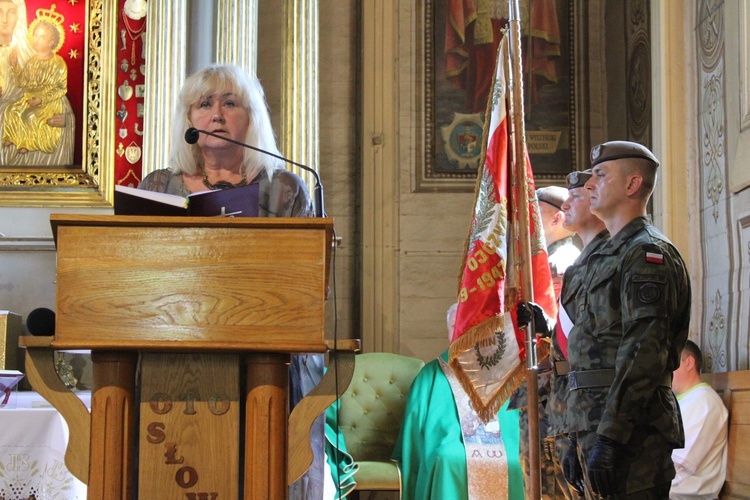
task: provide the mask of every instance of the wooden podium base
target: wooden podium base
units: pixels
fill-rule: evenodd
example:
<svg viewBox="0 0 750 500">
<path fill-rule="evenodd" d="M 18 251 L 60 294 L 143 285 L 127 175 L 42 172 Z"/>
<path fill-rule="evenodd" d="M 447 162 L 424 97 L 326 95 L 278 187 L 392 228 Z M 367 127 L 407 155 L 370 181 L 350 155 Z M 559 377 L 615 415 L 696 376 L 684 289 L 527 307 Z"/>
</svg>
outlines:
<svg viewBox="0 0 750 500">
<path fill-rule="evenodd" d="M 313 459 L 308 434 L 313 421 L 335 400 L 335 387 L 345 391 L 352 371 L 336 375 L 337 384 L 314 388 L 315 395 L 305 398 L 288 414 L 288 366 L 291 354 L 326 353 L 325 312 L 333 237 L 333 219 L 273 218 L 141 217 L 52 214 L 50 218 L 57 249 L 56 329 L 53 337 L 32 337 L 22 339 L 35 374 L 31 383 L 63 414 L 71 430 L 71 442 L 65 458 L 71 472 L 89 485 L 89 498 L 199 499 L 228 498 L 287 498 L 288 485 L 305 472 Z M 63 395 L 52 364 L 52 350 L 92 349 L 95 385 L 90 415 L 71 392 Z M 247 389 L 242 394 L 241 363 L 247 364 Z"/>
<path fill-rule="evenodd" d="M 234 354 L 177 354 L 143 353 L 141 360 L 140 420 L 138 476 L 138 498 L 166 499 L 239 498 L 240 417 L 239 356 Z"/>
<path fill-rule="evenodd" d="M 70 440 L 66 454 L 66 464 L 71 473 L 88 485 L 88 499 L 133 498 L 136 489 L 140 498 L 168 498 L 193 500 L 229 498 L 262 499 L 288 497 L 288 487 L 306 471 L 313 459 L 309 436 L 312 423 L 348 387 L 353 371 L 355 346 L 331 353 L 332 363 L 322 380 L 288 415 L 288 375 L 290 355 L 275 353 L 215 354 L 203 353 L 140 353 L 141 382 L 139 406 L 134 405 L 139 352 L 96 351 L 92 356 L 95 384 L 90 413 L 77 396 L 64 386 L 55 372 L 51 338 L 31 337 L 25 340 L 27 373 L 34 388 L 57 408 L 69 424 Z M 247 385 L 243 400 L 240 387 L 241 362 L 247 365 Z M 134 451 L 137 438 L 138 450 L 137 461 Z"/>
</svg>

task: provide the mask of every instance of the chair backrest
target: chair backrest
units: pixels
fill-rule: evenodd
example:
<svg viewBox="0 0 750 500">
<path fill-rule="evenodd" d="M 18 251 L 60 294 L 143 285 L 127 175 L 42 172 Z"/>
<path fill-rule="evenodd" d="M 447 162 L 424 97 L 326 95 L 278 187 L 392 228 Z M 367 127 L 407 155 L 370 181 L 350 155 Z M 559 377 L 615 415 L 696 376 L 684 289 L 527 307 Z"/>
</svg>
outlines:
<svg viewBox="0 0 750 500">
<path fill-rule="evenodd" d="M 389 461 L 400 430 L 404 410 L 409 390 L 414 379 L 424 365 L 423 360 L 389 353 L 368 353 L 356 355 L 354 373 L 349 387 L 340 399 L 339 427 L 344 436 L 347 450 L 356 461 Z"/>
</svg>

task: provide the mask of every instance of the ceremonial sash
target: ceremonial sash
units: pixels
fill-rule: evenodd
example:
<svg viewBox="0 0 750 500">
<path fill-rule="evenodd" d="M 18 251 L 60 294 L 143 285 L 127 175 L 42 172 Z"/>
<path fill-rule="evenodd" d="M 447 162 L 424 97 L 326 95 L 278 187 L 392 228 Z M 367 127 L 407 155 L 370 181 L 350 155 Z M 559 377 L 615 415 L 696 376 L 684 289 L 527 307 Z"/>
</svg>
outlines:
<svg viewBox="0 0 750 500">
<path fill-rule="evenodd" d="M 462 387 L 450 366 L 443 359 L 439 357 L 440 365 L 450 385 L 458 413 L 466 453 L 467 471 L 468 499 L 473 500 L 508 498 L 508 461 L 497 414 L 488 422 L 484 424 L 472 406 L 469 397 Z"/>
<path fill-rule="evenodd" d="M 567 347 L 569 334 L 574 324 L 560 302 L 558 305 L 558 318 L 555 329 L 556 339 L 565 358 L 568 359 Z"/>
</svg>

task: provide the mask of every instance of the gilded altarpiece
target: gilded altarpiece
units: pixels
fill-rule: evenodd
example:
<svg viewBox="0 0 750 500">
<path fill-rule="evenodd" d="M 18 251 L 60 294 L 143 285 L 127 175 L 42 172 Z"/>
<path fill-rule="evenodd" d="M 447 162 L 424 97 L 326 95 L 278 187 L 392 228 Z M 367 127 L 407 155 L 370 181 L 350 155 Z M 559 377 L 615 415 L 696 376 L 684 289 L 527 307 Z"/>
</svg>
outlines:
<svg viewBox="0 0 750 500">
<path fill-rule="evenodd" d="M 9 55 L 0 65 L 16 66 L 14 76 L 3 93 L 3 140 L 0 164 L 0 206 L 108 206 L 111 194 L 114 147 L 110 139 L 115 117 L 114 103 L 115 87 L 108 84 L 110 75 L 114 73 L 117 17 L 117 3 L 92 0 L 85 2 L 56 2 L 49 0 L 13 0 L 17 8 L 15 57 Z M 33 39 L 46 29 L 55 42 L 50 47 L 55 56 L 49 59 L 37 47 L 36 52 L 24 46 L 33 46 Z M 37 133 L 16 135 L 37 137 L 40 144 L 24 142 L 11 135 L 14 105 L 18 111 L 16 120 Z M 52 139 L 52 146 L 43 144 L 41 138 L 56 137 L 55 129 L 62 129 L 61 139 Z M 36 113 L 36 120 L 28 120 L 29 108 Z M 49 66 L 39 62 L 50 60 Z"/>
</svg>

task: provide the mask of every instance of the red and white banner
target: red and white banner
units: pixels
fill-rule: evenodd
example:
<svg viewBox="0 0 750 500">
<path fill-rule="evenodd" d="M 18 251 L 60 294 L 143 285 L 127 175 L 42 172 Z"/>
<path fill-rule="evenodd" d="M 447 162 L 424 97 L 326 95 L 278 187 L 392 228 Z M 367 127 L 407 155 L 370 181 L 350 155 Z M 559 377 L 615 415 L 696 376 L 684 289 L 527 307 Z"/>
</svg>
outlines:
<svg viewBox="0 0 750 500">
<path fill-rule="evenodd" d="M 477 182 L 474 213 L 466 248 L 458 294 L 458 306 L 450 350 L 450 364 L 468 395 L 476 412 L 484 422 L 488 422 L 525 377 L 525 333 L 515 327 L 515 309 L 520 298 L 529 296 L 522 291 L 518 262 L 518 238 L 514 236 L 513 231 L 529 231 L 531 246 L 533 282 L 533 298 L 549 316 L 556 317 L 556 306 L 530 163 L 526 160 L 528 182 L 526 186 L 530 216 L 528 221 L 520 221 L 513 203 L 518 199 L 511 163 L 511 147 L 507 110 L 509 64 L 507 38 L 500 43 L 492 93 L 489 99 L 484 141 L 484 153 Z"/>
</svg>

